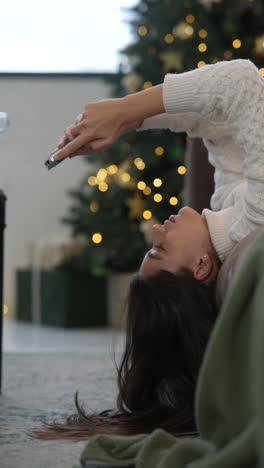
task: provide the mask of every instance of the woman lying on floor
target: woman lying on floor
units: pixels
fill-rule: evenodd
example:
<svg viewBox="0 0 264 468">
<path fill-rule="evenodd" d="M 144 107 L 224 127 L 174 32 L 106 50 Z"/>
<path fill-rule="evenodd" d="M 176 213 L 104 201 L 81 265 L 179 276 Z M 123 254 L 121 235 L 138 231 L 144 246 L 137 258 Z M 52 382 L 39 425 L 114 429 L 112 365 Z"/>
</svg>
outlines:
<svg viewBox="0 0 264 468">
<path fill-rule="evenodd" d="M 120 434 L 148 433 L 157 428 L 162 428 L 175 435 L 196 431 L 194 412 L 194 398 L 197 379 L 206 346 L 218 312 L 215 300 L 215 286 L 218 272 L 222 263 L 237 243 L 264 223 L 264 192 L 263 135 L 264 81 L 255 65 L 249 60 L 238 59 L 231 61 L 223 61 L 184 73 L 166 75 L 163 84 L 117 99 L 108 99 L 86 105 L 85 110 L 77 119 L 74 125 L 68 128 L 58 146 L 55 159 L 61 159 L 89 153 L 95 154 L 108 147 L 121 135 L 128 131 L 158 128 L 168 128 L 177 132 L 186 132 L 191 137 L 201 137 L 208 151 L 210 163 L 215 167 L 215 190 L 211 200 L 211 210 L 206 209 L 200 214 L 187 206 L 160 225 L 153 225 L 153 246 L 144 258 L 140 269 L 131 282 L 127 305 L 126 345 L 121 363 L 117 370 L 119 391 L 116 409 L 88 415 L 80 408 L 76 394 L 75 399 L 78 412 L 62 423 L 57 422 L 46 424 L 45 428 L 33 431 L 32 436 L 44 439 L 85 439 L 97 433 Z"/>
</svg>

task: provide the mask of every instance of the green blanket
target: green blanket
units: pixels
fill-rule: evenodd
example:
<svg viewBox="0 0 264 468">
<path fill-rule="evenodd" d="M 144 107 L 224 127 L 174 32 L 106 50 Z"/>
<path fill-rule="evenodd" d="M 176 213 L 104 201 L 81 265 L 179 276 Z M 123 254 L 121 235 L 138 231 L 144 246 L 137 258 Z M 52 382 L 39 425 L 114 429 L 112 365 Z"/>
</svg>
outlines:
<svg viewBox="0 0 264 468">
<path fill-rule="evenodd" d="M 117 436 L 101 435 L 93 436 L 88 442 L 81 455 L 82 465 L 95 460 L 100 462 L 125 466 L 134 463 L 136 468 L 257 468 L 264 468 L 264 234 L 261 233 L 247 251 L 233 280 L 210 338 L 197 383 L 195 402 L 196 419 L 200 437 L 177 438 L 158 428 L 151 433 L 132 436 Z"/>
</svg>

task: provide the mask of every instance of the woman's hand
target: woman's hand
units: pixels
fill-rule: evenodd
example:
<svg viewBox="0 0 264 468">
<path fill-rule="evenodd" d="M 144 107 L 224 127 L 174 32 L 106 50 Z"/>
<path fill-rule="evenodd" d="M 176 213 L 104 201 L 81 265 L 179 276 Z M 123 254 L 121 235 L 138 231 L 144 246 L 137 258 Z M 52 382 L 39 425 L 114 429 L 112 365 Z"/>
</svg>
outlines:
<svg viewBox="0 0 264 468">
<path fill-rule="evenodd" d="M 77 117 L 75 124 L 66 129 L 64 136 L 61 140 L 57 149 L 52 153 L 55 160 L 61 160 L 70 155 L 70 157 L 82 154 L 94 154 L 111 146 L 119 136 L 129 131 L 139 128 L 145 119 L 165 112 L 163 101 L 163 85 L 161 84 L 144 90 L 137 93 L 133 93 L 122 98 L 109 99 L 88 103 L 85 107 L 84 112 Z"/>
<path fill-rule="evenodd" d="M 123 100 L 121 99 L 106 99 L 101 101 L 88 103 L 85 107 L 84 112 L 77 117 L 74 124 L 66 129 L 64 135 L 60 141 L 57 148 L 52 154 L 56 153 L 55 160 L 59 160 L 68 156 L 71 157 L 88 154 L 94 154 L 111 146 L 116 140 L 120 136 L 128 131 L 136 129 L 142 124 L 142 120 L 131 121 L 127 114 Z"/>
</svg>

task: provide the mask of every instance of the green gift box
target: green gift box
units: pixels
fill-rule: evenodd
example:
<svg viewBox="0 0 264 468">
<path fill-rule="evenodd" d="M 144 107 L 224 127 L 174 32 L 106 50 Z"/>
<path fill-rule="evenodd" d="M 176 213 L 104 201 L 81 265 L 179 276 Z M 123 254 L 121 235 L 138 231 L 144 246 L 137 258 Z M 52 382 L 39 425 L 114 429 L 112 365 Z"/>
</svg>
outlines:
<svg viewBox="0 0 264 468">
<path fill-rule="evenodd" d="M 92 276 L 88 273 L 80 272 L 70 272 L 61 270 L 55 271 L 42 271 L 38 272 L 39 289 L 39 298 L 38 298 L 40 318 L 41 323 L 47 325 L 66 327 L 103 327 L 108 326 L 107 307 L 107 276 Z M 33 274 L 32 270 L 16 270 L 16 315 L 19 320 L 28 321 L 33 321 L 32 313 L 33 283 Z"/>
</svg>

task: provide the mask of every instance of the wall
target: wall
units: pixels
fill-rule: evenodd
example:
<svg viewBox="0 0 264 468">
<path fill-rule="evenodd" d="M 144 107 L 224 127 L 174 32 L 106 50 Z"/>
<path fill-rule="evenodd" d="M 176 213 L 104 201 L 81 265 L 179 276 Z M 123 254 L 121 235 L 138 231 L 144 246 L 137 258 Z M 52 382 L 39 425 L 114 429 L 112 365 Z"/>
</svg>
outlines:
<svg viewBox="0 0 264 468">
<path fill-rule="evenodd" d="M 84 105 L 90 101 L 95 101 L 110 96 L 110 86 L 103 81 L 103 75 L 0 75 L 0 111 L 7 111 L 11 121 L 11 125 L 8 131 L 0 136 L 0 189 L 4 190 L 7 197 L 6 214 L 5 246 L 4 285 L 4 303 L 8 305 L 10 316 L 15 314 L 15 269 L 27 267 L 29 255 L 29 243 L 33 241 L 49 239 L 56 236 L 68 236 L 71 228 L 60 224 L 59 218 L 67 213 L 68 206 L 72 202 L 65 192 L 71 188 L 76 189 L 87 171 L 87 165 L 82 157 L 65 161 L 49 172 L 44 165 L 50 151 L 54 148 L 65 129 L 83 109 Z"/>
</svg>

